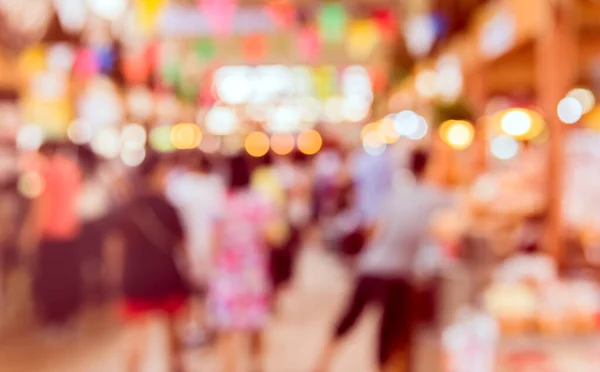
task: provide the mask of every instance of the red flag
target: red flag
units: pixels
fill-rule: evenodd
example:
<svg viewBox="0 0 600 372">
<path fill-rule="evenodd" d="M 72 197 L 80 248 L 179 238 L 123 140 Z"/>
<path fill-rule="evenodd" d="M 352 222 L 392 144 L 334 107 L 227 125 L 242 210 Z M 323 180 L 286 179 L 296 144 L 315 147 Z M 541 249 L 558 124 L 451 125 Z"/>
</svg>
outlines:
<svg viewBox="0 0 600 372">
<path fill-rule="evenodd" d="M 296 14 L 296 10 L 294 5 L 288 0 L 272 0 L 266 5 L 266 9 L 270 16 L 271 16 L 277 27 L 282 28 L 289 28 L 294 25 Z"/>
</svg>

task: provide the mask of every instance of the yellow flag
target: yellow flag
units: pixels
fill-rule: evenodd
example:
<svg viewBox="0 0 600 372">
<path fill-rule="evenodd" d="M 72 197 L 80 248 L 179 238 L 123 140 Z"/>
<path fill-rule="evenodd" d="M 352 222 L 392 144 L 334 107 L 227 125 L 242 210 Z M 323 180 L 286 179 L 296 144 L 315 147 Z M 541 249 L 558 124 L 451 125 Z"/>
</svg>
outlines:
<svg viewBox="0 0 600 372">
<path fill-rule="evenodd" d="M 349 23 L 347 34 L 346 43 L 346 49 L 350 58 L 354 60 L 364 60 L 368 58 L 379 43 L 380 41 L 380 32 L 375 22 L 368 20 L 355 20 Z"/>
<path fill-rule="evenodd" d="M 138 24 L 144 32 L 150 32 L 154 30 L 159 17 L 164 8 L 166 4 L 167 0 L 137 0 L 135 4 L 136 8 L 136 16 Z"/>
</svg>

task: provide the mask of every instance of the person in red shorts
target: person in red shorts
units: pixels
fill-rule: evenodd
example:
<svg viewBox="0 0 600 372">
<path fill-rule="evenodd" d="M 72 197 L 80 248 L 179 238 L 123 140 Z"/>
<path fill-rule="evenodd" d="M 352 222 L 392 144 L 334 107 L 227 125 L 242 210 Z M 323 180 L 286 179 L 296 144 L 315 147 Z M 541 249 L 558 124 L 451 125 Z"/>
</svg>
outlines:
<svg viewBox="0 0 600 372">
<path fill-rule="evenodd" d="M 118 212 L 116 219 L 116 233 L 121 244 L 109 244 L 107 248 L 112 249 L 112 266 L 119 274 L 124 298 L 122 310 L 130 336 L 128 340 L 128 371 L 139 371 L 141 366 L 141 356 L 147 344 L 150 317 L 156 315 L 161 315 L 167 318 L 170 347 L 171 371 L 181 371 L 179 356 L 180 344 L 176 329 L 177 314 L 185 307 L 190 290 L 179 269 L 178 263 L 179 249 L 183 249 L 182 245 L 184 233 L 180 219 L 175 209 L 167 200 L 164 194 L 167 166 L 157 155 L 150 154 L 139 168 L 142 177 L 140 190 L 131 202 Z"/>
</svg>

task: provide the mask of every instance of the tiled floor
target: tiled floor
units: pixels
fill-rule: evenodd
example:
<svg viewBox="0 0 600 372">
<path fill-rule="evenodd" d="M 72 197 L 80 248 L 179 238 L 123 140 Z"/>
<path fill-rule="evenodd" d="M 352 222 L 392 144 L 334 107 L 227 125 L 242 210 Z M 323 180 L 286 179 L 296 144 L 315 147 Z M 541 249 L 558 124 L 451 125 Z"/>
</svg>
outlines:
<svg viewBox="0 0 600 372">
<path fill-rule="evenodd" d="M 307 250 L 302 255 L 294 289 L 282 301 L 282 309 L 268 329 L 267 340 L 267 370 L 271 372 L 310 372 L 317 356 L 344 302 L 351 280 L 336 260 L 321 251 Z M 100 313 L 88 315 L 81 330 L 66 340 L 49 343 L 37 334 L 32 334 L 0 343 L 0 371 L 5 372 L 119 372 L 123 370 L 122 363 L 123 329 Z M 369 372 L 374 370 L 373 365 L 374 356 L 372 344 L 375 339 L 374 327 L 376 312 L 370 311 L 349 337 L 336 359 L 331 372 Z M 219 372 L 214 350 L 205 349 L 188 353 L 186 358 L 190 372 Z M 160 345 L 164 342 L 159 321 L 154 327 L 151 348 L 148 352 L 146 372 L 165 371 Z"/>
</svg>

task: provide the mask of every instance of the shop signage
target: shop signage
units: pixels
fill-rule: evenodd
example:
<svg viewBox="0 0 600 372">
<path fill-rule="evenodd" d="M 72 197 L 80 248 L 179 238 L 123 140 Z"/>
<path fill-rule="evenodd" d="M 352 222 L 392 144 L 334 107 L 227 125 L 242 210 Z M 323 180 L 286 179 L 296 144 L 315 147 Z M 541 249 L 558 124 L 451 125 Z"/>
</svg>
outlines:
<svg viewBox="0 0 600 372">
<path fill-rule="evenodd" d="M 209 36 L 213 34 L 213 29 L 206 14 L 200 11 L 196 7 L 190 6 L 182 6 L 170 5 L 164 11 L 158 23 L 158 31 L 162 36 L 171 37 L 190 37 Z M 229 32 L 234 35 L 246 35 L 250 34 L 274 32 L 277 28 L 272 16 L 261 7 L 238 7 L 233 15 Z"/>
</svg>

